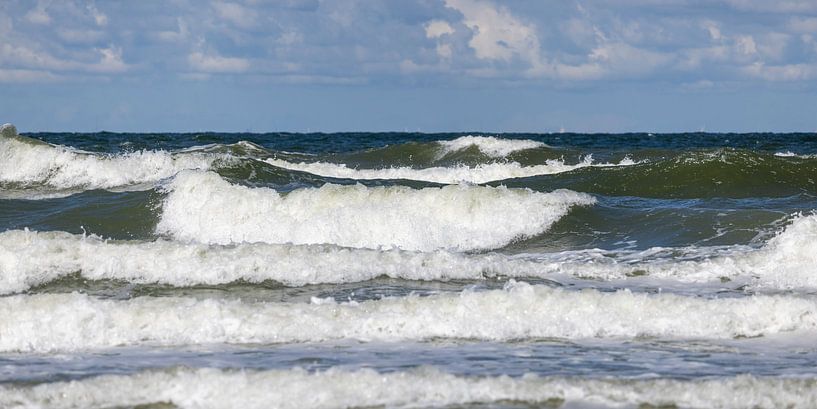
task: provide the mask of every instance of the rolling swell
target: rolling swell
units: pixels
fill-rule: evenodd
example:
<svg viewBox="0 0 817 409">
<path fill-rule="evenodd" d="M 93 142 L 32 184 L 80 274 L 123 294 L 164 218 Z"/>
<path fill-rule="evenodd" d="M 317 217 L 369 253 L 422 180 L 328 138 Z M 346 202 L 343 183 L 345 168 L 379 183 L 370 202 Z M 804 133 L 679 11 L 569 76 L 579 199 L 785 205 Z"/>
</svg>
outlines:
<svg viewBox="0 0 817 409">
<path fill-rule="evenodd" d="M 677 153 L 669 157 L 645 159 L 631 166 L 621 167 L 581 168 L 565 173 L 505 181 L 506 186 L 524 186 L 540 190 L 569 187 L 579 191 L 614 196 L 631 196 L 661 198 L 703 198 L 724 197 L 737 198 L 760 197 L 783 197 L 802 193 L 817 194 L 817 158 L 783 157 L 769 153 L 727 149 L 704 151 Z M 643 157 L 636 153 L 631 156 L 638 161 Z"/>
</svg>

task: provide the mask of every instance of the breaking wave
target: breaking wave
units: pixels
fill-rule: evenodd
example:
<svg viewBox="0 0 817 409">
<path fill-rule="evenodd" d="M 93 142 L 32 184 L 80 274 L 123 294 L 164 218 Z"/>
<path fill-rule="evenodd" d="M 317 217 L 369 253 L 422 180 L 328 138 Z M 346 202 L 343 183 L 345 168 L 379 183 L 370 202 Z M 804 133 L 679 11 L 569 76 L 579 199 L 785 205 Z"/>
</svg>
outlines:
<svg viewBox="0 0 817 409">
<path fill-rule="evenodd" d="M 4 335 L 0 340 L 0 351 L 37 351 L 79 350 L 129 345 L 180 345 L 218 343 L 269 343 L 314 342 L 342 339 L 374 341 L 426 340 L 443 338 L 500 341 L 549 338 L 579 339 L 594 338 L 633 338 L 650 337 L 692 339 L 725 339 L 739 337 L 756 337 L 795 331 L 817 331 L 817 300 L 792 296 L 758 296 L 739 298 L 708 299 L 667 294 L 637 294 L 626 290 L 610 293 L 589 290 L 575 292 L 511 281 L 503 290 L 438 294 L 425 297 L 413 296 L 358 302 L 338 303 L 332 299 L 313 298 L 312 303 L 269 303 L 214 299 L 140 297 L 124 301 L 101 300 L 77 293 L 19 295 L 0 298 L 0 325 Z"/>
<path fill-rule="evenodd" d="M 217 244 L 253 242 L 305 244 L 334 244 L 346 247 L 369 248 L 395 248 L 425 251 L 443 249 L 460 251 L 499 248 L 517 239 L 541 234 L 569 211 L 572 206 L 593 204 L 596 200 L 588 195 L 565 190 L 545 194 L 529 190 L 460 185 L 420 189 L 397 186 L 384 187 L 348 186 L 326 184 L 319 188 L 304 188 L 283 195 L 269 188 L 250 188 L 231 184 L 216 174 L 209 172 L 181 172 L 166 187 L 168 193 L 156 231 L 181 240 Z"/>
<path fill-rule="evenodd" d="M 155 182 L 170 177 L 184 169 L 211 169 L 220 161 L 230 161 L 230 155 L 205 152 L 198 152 L 194 149 L 175 153 L 163 151 L 142 151 L 120 154 L 99 154 L 81 151 L 68 147 L 48 144 L 37 140 L 20 136 L 14 131 L 5 131 L 0 138 L 0 187 L 11 189 L 42 187 L 54 189 L 104 189 Z"/>
<path fill-rule="evenodd" d="M 291 286 L 312 284 L 361 282 L 382 276 L 412 280 L 433 280 L 482 279 L 491 277 L 552 278 L 559 274 L 603 280 L 625 280 L 640 276 L 651 279 L 666 279 L 690 283 L 710 283 L 725 280 L 742 281 L 757 289 L 789 290 L 817 288 L 817 215 L 797 217 L 785 230 L 758 249 L 741 246 L 702 248 L 656 248 L 630 253 L 606 251 L 595 249 L 545 254 L 526 254 L 511 256 L 496 253 L 466 254 L 442 250 L 427 252 L 346 248 L 330 245 L 303 245 L 258 243 L 222 246 L 161 240 L 150 242 L 109 241 L 93 236 L 82 236 L 59 232 L 7 231 L 0 234 L 0 294 L 20 292 L 74 273 L 91 280 L 124 280 L 135 283 L 156 283 L 180 287 L 205 284 L 214 285 L 239 281 L 258 282 L 270 280 Z"/>
</svg>

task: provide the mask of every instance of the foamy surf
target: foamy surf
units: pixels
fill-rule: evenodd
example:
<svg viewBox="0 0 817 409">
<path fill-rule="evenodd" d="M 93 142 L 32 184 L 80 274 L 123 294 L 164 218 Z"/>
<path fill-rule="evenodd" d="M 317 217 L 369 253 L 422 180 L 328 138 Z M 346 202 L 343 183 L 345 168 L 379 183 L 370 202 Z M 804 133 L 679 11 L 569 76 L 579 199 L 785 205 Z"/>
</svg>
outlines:
<svg viewBox="0 0 817 409">
<path fill-rule="evenodd" d="M 577 169 L 590 166 L 617 166 L 612 164 L 601 164 L 593 165 L 592 157 L 588 156 L 577 164 L 566 164 L 563 160 L 557 159 L 547 160 L 545 164 L 529 166 L 523 166 L 516 162 L 499 162 L 482 164 L 471 167 L 465 166 L 418 168 L 398 167 L 375 169 L 366 169 L 350 168 L 344 164 L 324 162 L 304 162 L 296 163 L 273 158 L 263 160 L 268 164 L 285 169 L 305 172 L 320 176 L 338 178 L 364 180 L 392 180 L 399 179 L 423 181 L 444 184 L 452 184 L 464 182 L 478 184 L 501 180 L 567 172 Z M 632 165 L 633 161 L 622 161 L 620 165 Z"/>
<path fill-rule="evenodd" d="M 68 147 L 50 144 L 17 135 L 14 127 L 6 127 L 0 139 L 0 183 L 18 188 L 38 187 L 56 189 L 104 189 L 155 182 L 170 177 L 184 169 L 211 169 L 217 161 L 230 161 L 229 155 L 192 151 L 175 153 L 158 150 L 154 151 L 142 151 L 120 154 L 97 154 L 78 150 Z M 33 197 L 40 197 L 35 193 Z"/>
<path fill-rule="evenodd" d="M 741 376 L 692 380 L 654 379 L 586 379 L 566 377 L 540 377 L 535 375 L 487 377 L 456 376 L 429 366 L 399 372 L 379 373 L 371 369 L 349 370 L 335 369 L 311 373 L 302 369 L 260 371 L 177 368 L 139 372 L 131 375 L 105 375 L 77 380 L 34 385 L 0 385 L 0 405 L 9 408 L 37 408 L 45 406 L 56 409 L 96 407 L 127 407 L 170 404 L 180 408 L 270 408 L 429 407 L 475 404 L 500 404 L 510 402 L 547 406 L 599 407 L 770 408 L 807 408 L 817 406 L 817 381 L 813 378 L 771 378 L 746 375 Z"/>
<path fill-rule="evenodd" d="M 499 248 L 515 240 L 543 233 L 555 222 L 568 213 L 572 206 L 593 204 L 596 200 L 588 195 L 567 190 L 542 193 L 524 189 L 460 185 L 420 189 L 397 186 L 384 187 L 348 186 L 326 184 L 319 188 L 304 188 L 283 195 L 269 188 L 252 188 L 231 184 L 213 172 L 181 172 L 166 187 L 167 193 L 157 231 L 179 240 L 218 244 L 253 242 L 307 244 L 334 244 L 345 247 L 368 248 L 395 248 L 424 251 L 446 249 L 458 251 Z"/>
<path fill-rule="evenodd" d="M 745 278 L 752 287 L 785 290 L 813 290 L 817 288 L 817 215 L 800 216 L 794 218 L 790 224 L 759 249 L 742 246 L 674 249 L 668 248 L 654 248 L 643 251 L 620 254 L 598 250 L 586 250 L 534 257 L 541 263 L 553 267 L 550 271 L 595 279 L 614 280 L 637 276 L 672 279 L 684 282 L 702 282 Z M 684 253 L 693 260 L 678 260 L 678 252 Z M 675 254 L 671 258 L 661 254 Z"/>
<path fill-rule="evenodd" d="M 123 301 L 103 300 L 80 294 L 40 294 L 0 297 L 0 351 L 40 352 L 82 350 L 129 345 L 183 345 L 221 343 L 272 343 L 317 342 L 333 340 L 388 341 L 446 339 L 473 339 L 493 341 L 551 338 L 576 339 L 599 338 L 627 339 L 648 337 L 688 339 L 723 339 L 764 336 L 787 332 L 801 332 L 811 337 L 817 329 L 817 300 L 792 296 L 758 296 L 739 298 L 709 299 L 668 294 L 637 294 L 626 290 L 610 293 L 588 290 L 575 292 L 511 281 L 505 289 L 480 292 L 444 293 L 425 297 L 413 296 L 358 302 L 339 303 L 334 300 L 314 298 L 312 303 L 269 303 L 214 299 L 140 297 Z"/>
<path fill-rule="evenodd" d="M 98 237 L 74 235 L 62 232 L 7 231 L 0 234 L 0 294 L 20 292 L 74 273 L 88 280 L 123 280 L 134 283 L 170 285 L 180 287 L 206 284 L 215 285 L 239 281 L 260 282 L 269 280 L 291 286 L 314 284 L 360 282 L 383 276 L 411 280 L 478 280 L 492 277 L 535 278 L 557 278 L 561 275 L 597 280 L 663 279 L 686 283 L 719 283 L 725 279 L 742 282 L 755 289 L 788 290 L 815 290 L 817 284 L 817 215 L 799 217 L 761 248 L 742 246 L 679 249 L 657 248 L 628 253 L 604 251 L 595 249 L 567 252 L 510 256 L 498 253 L 466 254 L 442 250 L 427 252 L 347 248 L 330 245 L 255 244 L 217 245 L 160 240 L 149 242 L 104 240 Z M 677 260 L 679 251 L 693 260 Z"/>
<path fill-rule="evenodd" d="M 124 280 L 132 283 L 173 285 L 177 287 L 226 284 L 238 281 L 257 283 L 269 280 L 291 286 L 314 284 L 361 282 L 382 276 L 412 280 L 436 280 L 479 279 L 498 276 L 535 276 L 541 265 L 496 254 L 470 255 L 442 250 L 430 252 L 344 248 L 330 245 L 302 245 L 257 243 L 223 246 L 160 240 L 149 242 L 109 241 L 93 236 L 74 235 L 62 232 L 40 232 L 16 230 L 0 233 L 0 294 L 20 292 L 74 273 L 87 280 Z"/>
</svg>

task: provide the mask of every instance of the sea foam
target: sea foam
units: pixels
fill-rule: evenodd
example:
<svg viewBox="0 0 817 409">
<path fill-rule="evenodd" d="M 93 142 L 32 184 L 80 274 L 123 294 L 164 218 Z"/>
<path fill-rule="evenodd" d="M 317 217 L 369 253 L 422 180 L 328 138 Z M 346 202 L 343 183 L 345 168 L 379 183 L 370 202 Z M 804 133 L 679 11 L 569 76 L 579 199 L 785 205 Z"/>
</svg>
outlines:
<svg viewBox="0 0 817 409">
<path fill-rule="evenodd" d="M 48 407 L 58 409 L 85 407 L 140 407 L 152 404 L 170 404 L 180 408 L 270 408 L 427 407 L 512 402 L 549 407 L 565 403 L 579 407 L 627 407 L 742 408 L 805 408 L 817 406 L 817 381 L 812 378 L 770 378 L 747 375 L 696 380 L 650 379 L 625 380 L 542 377 L 530 374 L 518 378 L 504 377 L 471 377 L 449 374 L 432 367 L 422 367 L 399 372 L 379 373 L 370 369 L 349 370 L 335 369 L 313 373 L 300 369 L 262 371 L 176 368 L 140 372 L 132 375 L 105 375 L 77 380 L 34 385 L 0 385 L 0 406 L 11 408 Z"/>
<path fill-rule="evenodd" d="M 465 182 L 478 184 L 501 180 L 559 173 L 565 172 L 589 166 L 616 166 L 609 164 L 601 164 L 593 165 L 592 157 L 588 156 L 577 164 L 566 164 L 563 160 L 557 159 L 547 160 L 545 164 L 529 166 L 523 166 L 516 162 L 501 162 L 481 164 L 472 167 L 461 165 L 449 167 L 438 167 L 420 168 L 398 167 L 375 169 L 363 169 L 351 168 L 344 164 L 324 162 L 304 162 L 296 163 L 273 158 L 263 160 L 268 164 L 285 169 L 299 171 L 327 177 L 364 180 L 389 179 L 399 179 L 423 181 L 445 184 Z M 630 161 L 624 161 L 621 165 L 634 164 Z"/>
<path fill-rule="evenodd" d="M 308 245 L 249 243 L 233 245 L 213 245 L 172 241 L 160 239 L 152 242 L 104 240 L 98 237 L 77 235 L 61 232 L 8 231 L 0 233 L 0 294 L 20 292 L 74 273 L 91 280 L 123 280 L 135 283 L 156 283 L 176 286 L 215 285 L 239 281 L 258 282 L 271 280 L 290 286 L 313 284 L 361 282 L 382 276 L 411 280 L 476 280 L 493 277 L 534 278 L 558 279 L 562 275 L 599 280 L 629 280 L 638 275 L 643 280 L 660 279 L 688 283 L 719 283 L 725 279 L 743 283 L 757 290 L 815 290 L 817 284 L 817 216 L 799 216 L 784 230 L 759 249 L 742 246 L 673 249 L 657 248 L 628 253 L 606 251 L 595 249 L 539 254 L 506 255 L 498 253 L 470 254 L 441 250 L 427 252 L 347 248 L 331 245 Z M 693 260 L 680 260 L 665 254 L 678 255 L 680 251 Z"/>
<path fill-rule="evenodd" d="M 180 345 L 222 343 L 273 343 L 316 342 L 341 339 L 365 341 L 394 341 L 441 339 L 475 339 L 493 341 L 550 338 L 576 339 L 599 338 L 627 339 L 649 337 L 691 339 L 725 339 L 739 337 L 756 337 L 796 331 L 812 337 L 817 329 L 817 300 L 793 296 L 757 296 L 738 298 L 709 299 L 668 294 L 655 295 L 622 291 L 607 293 L 593 290 L 569 291 L 511 281 L 505 289 L 479 292 L 446 293 L 424 297 L 410 296 L 359 302 L 338 303 L 331 299 L 313 299 L 312 303 L 269 303 L 232 300 L 161 297 L 141 297 L 123 301 L 103 300 L 76 293 L 19 295 L 0 297 L 0 351 L 42 352 L 91 349 L 130 345 Z"/>
<path fill-rule="evenodd" d="M 519 151 L 546 147 L 545 143 L 531 140 L 501 138 L 486 136 L 479 136 L 467 135 L 452 140 L 438 141 L 437 143 L 443 148 L 441 154 L 443 155 L 462 150 L 475 146 L 484 154 L 496 158 L 505 157 L 515 152 Z"/>
<path fill-rule="evenodd" d="M 57 189 L 103 189 L 154 182 L 171 176 L 184 169 L 211 169 L 218 160 L 226 161 L 230 159 L 229 155 L 191 151 L 176 153 L 161 151 L 142 151 L 120 154 L 99 154 L 86 152 L 63 146 L 49 144 L 36 140 L 19 136 L 12 130 L 6 130 L 0 138 L 0 184 L 8 184 L 18 187 L 47 187 Z"/>
<path fill-rule="evenodd" d="M 303 245 L 258 243 L 221 246 L 163 240 L 149 242 L 104 240 L 98 237 L 77 235 L 61 232 L 40 232 L 17 230 L 0 233 L 0 294 L 19 292 L 75 273 L 88 280 L 122 280 L 134 283 L 156 283 L 181 287 L 205 284 L 214 285 L 239 281 L 256 282 L 271 280 L 290 286 L 311 284 L 360 282 L 382 276 L 412 280 L 434 280 L 479 279 L 496 276 L 535 276 L 541 265 L 498 254 L 470 255 L 442 250 L 426 252 L 345 248 L 331 245 Z"/>
<path fill-rule="evenodd" d="M 252 188 L 231 184 L 215 173 L 186 171 L 179 174 L 166 186 L 167 194 L 156 231 L 181 240 L 218 244 L 253 242 L 307 244 L 334 244 L 347 247 L 366 248 L 396 248 L 425 251 L 444 249 L 460 251 L 499 248 L 514 240 L 543 233 L 555 222 L 568 213 L 572 206 L 593 204 L 596 200 L 588 195 L 567 190 L 542 193 L 524 189 L 459 185 L 420 189 L 397 186 L 384 187 L 348 186 L 326 184 L 319 188 L 304 188 L 283 195 L 269 188 Z"/>
</svg>

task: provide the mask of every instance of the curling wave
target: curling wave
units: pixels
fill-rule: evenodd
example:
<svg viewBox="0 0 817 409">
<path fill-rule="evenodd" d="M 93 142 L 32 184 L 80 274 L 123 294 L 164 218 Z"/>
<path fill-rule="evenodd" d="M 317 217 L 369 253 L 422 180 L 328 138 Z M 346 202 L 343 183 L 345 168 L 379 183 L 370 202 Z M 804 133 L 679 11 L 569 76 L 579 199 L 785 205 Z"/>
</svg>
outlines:
<svg viewBox="0 0 817 409">
<path fill-rule="evenodd" d="M 418 190 L 399 186 L 384 187 L 346 186 L 326 184 L 319 188 L 303 188 L 284 195 L 267 188 L 250 188 L 231 184 L 213 172 L 181 172 L 166 187 L 168 194 L 162 206 L 162 213 L 156 231 L 181 240 L 218 244 L 253 242 L 307 244 L 334 244 L 346 247 L 369 248 L 395 248 L 425 251 L 444 249 L 460 251 L 499 248 L 517 239 L 541 234 L 568 212 L 572 206 L 594 204 L 595 198 L 565 189 L 543 194 L 526 189 L 456 185 Z"/>
<path fill-rule="evenodd" d="M 140 372 L 132 375 L 105 375 L 74 381 L 66 381 L 35 385 L 0 385 L 0 405 L 11 408 L 38 407 L 47 406 L 55 409 L 83 407 L 138 407 L 169 404 L 179 408 L 304 408 L 393 407 L 436 407 L 477 403 L 523 402 L 529 405 L 559 406 L 564 403 L 597 407 L 619 407 L 623 405 L 643 407 L 730 408 L 804 408 L 817 406 L 817 380 L 810 378 L 771 378 L 746 375 L 733 377 L 692 380 L 652 379 L 623 380 L 558 377 L 541 377 L 531 374 L 520 377 L 471 377 L 449 374 L 432 367 L 422 367 L 410 370 L 390 373 L 379 373 L 370 369 L 349 370 L 335 369 L 312 373 L 302 369 L 260 371 L 176 368 Z"/>
<path fill-rule="evenodd" d="M 121 154 L 98 154 L 86 152 L 63 146 L 49 144 L 33 139 L 17 135 L 14 127 L 6 127 L 0 139 L 0 187 L 16 189 L 35 187 L 55 189 L 104 189 L 155 182 L 169 177 L 185 169 L 195 169 L 204 170 L 213 168 L 219 161 L 228 161 L 232 158 L 228 155 L 205 152 L 198 152 L 194 149 L 176 153 L 161 151 L 143 151 Z"/>
<path fill-rule="evenodd" d="M 720 339 L 763 336 L 795 331 L 813 335 L 817 328 L 817 300 L 792 296 L 758 296 L 722 299 L 708 299 L 667 294 L 637 294 L 626 290 L 610 293 L 589 290 L 574 292 L 511 281 L 505 289 L 479 292 L 446 293 L 424 297 L 414 296 L 359 302 L 338 303 L 331 299 L 313 298 L 312 303 L 264 303 L 214 299 L 140 297 L 124 301 L 101 300 L 77 293 L 20 295 L 0 297 L 0 351 L 36 351 L 80 350 L 128 345 L 182 345 L 216 343 L 271 343 L 316 342 L 341 339 L 376 341 L 425 340 L 440 338 L 504 341 L 520 339 L 559 338 L 571 339 L 656 337 L 665 338 Z"/>
</svg>

